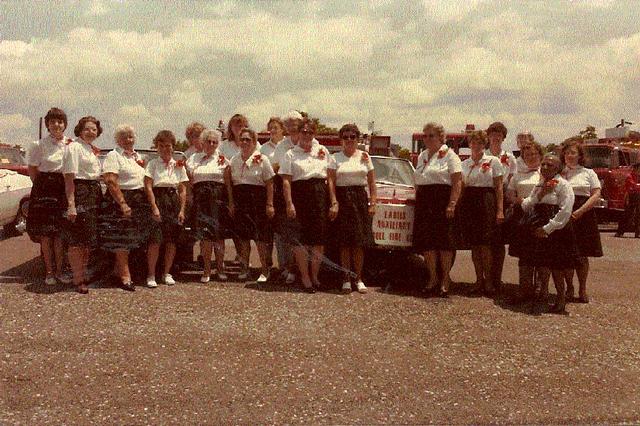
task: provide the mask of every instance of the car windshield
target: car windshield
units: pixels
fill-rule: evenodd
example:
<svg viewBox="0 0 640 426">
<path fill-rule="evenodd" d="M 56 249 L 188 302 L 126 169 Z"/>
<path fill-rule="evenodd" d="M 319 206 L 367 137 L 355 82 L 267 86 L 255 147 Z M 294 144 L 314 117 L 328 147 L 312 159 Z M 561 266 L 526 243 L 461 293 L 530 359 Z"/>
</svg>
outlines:
<svg viewBox="0 0 640 426">
<path fill-rule="evenodd" d="M 386 157 L 371 157 L 374 167 L 376 175 L 376 181 L 382 183 L 397 184 L 413 186 L 413 175 L 414 171 L 413 167 L 409 161 L 403 159 Z"/>
<path fill-rule="evenodd" d="M 604 146 L 589 146 L 585 148 L 585 166 L 589 168 L 609 168 L 611 159 L 611 148 Z"/>
<path fill-rule="evenodd" d="M 17 165 L 25 165 L 25 161 L 20 153 L 17 149 L 13 148 L 2 147 L 0 150 L 0 167 L 10 165 L 14 166 Z"/>
</svg>

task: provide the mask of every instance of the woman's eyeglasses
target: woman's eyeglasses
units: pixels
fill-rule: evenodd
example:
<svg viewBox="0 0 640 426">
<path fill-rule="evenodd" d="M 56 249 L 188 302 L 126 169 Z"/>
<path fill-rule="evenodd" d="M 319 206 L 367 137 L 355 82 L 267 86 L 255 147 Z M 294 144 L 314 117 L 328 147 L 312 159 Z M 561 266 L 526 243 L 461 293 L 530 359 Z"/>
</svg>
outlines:
<svg viewBox="0 0 640 426">
<path fill-rule="evenodd" d="M 306 135 L 312 135 L 313 133 L 313 131 L 307 130 L 304 130 L 300 131 L 301 134 Z"/>
<path fill-rule="evenodd" d="M 425 134 L 423 135 L 427 138 L 434 138 L 438 136 L 437 134 Z"/>
<path fill-rule="evenodd" d="M 343 135 L 342 138 L 344 140 L 357 140 L 358 138 L 358 136 L 354 134 L 350 134 L 346 135 Z"/>
<path fill-rule="evenodd" d="M 241 136 L 240 141 L 245 142 L 252 142 L 253 140 L 252 138 L 248 137 L 242 137 Z"/>
</svg>

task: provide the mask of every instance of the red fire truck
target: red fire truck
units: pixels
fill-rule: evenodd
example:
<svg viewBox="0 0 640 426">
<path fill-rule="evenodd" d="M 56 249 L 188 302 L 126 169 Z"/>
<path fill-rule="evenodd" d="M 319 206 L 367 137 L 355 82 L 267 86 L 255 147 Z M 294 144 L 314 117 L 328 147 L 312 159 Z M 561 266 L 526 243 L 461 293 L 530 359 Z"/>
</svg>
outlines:
<svg viewBox="0 0 640 426">
<path fill-rule="evenodd" d="M 615 221 L 622 215 L 630 200 L 630 194 L 640 192 L 639 185 L 630 185 L 629 182 L 634 172 L 634 165 L 640 164 L 640 146 L 626 138 L 602 138 L 597 140 L 589 141 L 584 144 L 585 154 L 585 166 L 593 169 L 599 177 L 602 188 L 601 200 L 597 208 L 599 222 Z"/>
</svg>

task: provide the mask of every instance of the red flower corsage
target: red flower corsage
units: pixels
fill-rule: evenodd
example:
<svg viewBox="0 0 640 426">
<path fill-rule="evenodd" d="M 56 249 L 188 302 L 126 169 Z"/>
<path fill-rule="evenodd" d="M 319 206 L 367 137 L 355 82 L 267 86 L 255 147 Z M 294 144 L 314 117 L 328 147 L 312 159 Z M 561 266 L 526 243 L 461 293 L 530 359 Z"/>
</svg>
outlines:
<svg viewBox="0 0 640 426">
<path fill-rule="evenodd" d="M 488 162 L 481 164 L 481 171 L 484 173 L 486 173 L 491 167 L 490 163 Z"/>
<path fill-rule="evenodd" d="M 101 152 L 100 149 L 92 145 L 90 145 L 90 146 L 92 150 L 93 154 L 97 156 Z"/>
<path fill-rule="evenodd" d="M 178 168 L 184 167 L 185 165 L 185 161 L 181 159 L 182 160 L 176 160 L 175 165 Z"/>
<path fill-rule="evenodd" d="M 261 155 L 259 154 L 257 154 L 253 156 L 252 160 L 252 164 L 260 164 L 262 161 Z"/>
<path fill-rule="evenodd" d="M 364 152 L 362 152 L 361 160 L 364 164 L 365 163 L 369 161 L 369 157 L 368 153 Z"/>
<path fill-rule="evenodd" d="M 427 163 L 428 163 L 427 159 L 423 159 L 423 164 L 426 168 Z"/>
<path fill-rule="evenodd" d="M 439 150 L 438 153 L 438 158 L 440 159 L 444 158 L 447 152 L 447 149 L 443 150 Z"/>
<path fill-rule="evenodd" d="M 547 181 L 546 181 L 544 185 L 546 189 L 547 188 L 553 188 L 558 184 L 558 180 L 556 179 L 552 179 Z"/>
<path fill-rule="evenodd" d="M 501 163 L 505 165 L 509 164 L 508 163 L 508 158 L 507 154 L 503 154 L 500 159 Z"/>
<path fill-rule="evenodd" d="M 225 162 L 225 157 L 223 155 L 219 155 L 219 157 L 217 163 L 220 166 L 224 164 Z"/>
<path fill-rule="evenodd" d="M 64 143 L 67 145 L 71 144 L 73 141 L 71 138 L 67 138 L 66 142 Z"/>
<path fill-rule="evenodd" d="M 321 160 L 324 160 L 326 156 L 325 151 L 322 149 L 320 149 L 317 154 L 317 158 Z"/>
<path fill-rule="evenodd" d="M 144 167 L 145 165 L 145 161 L 142 159 L 137 159 L 136 162 L 139 166 Z"/>
</svg>

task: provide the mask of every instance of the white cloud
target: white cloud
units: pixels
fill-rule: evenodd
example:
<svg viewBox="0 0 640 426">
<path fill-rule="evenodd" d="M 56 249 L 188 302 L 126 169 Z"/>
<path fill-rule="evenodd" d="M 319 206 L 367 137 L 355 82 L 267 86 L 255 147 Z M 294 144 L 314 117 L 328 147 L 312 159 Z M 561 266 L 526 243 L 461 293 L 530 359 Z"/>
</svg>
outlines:
<svg viewBox="0 0 640 426">
<path fill-rule="evenodd" d="M 18 144 L 23 145 L 37 138 L 29 137 L 29 131 L 32 125 L 32 121 L 27 117 L 21 114 L 0 114 L 0 142 L 13 145 Z"/>
<path fill-rule="evenodd" d="M 376 126 L 405 141 L 427 121 L 435 119 L 456 132 L 471 122 L 481 128 L 498 119 L 505 122 L 513 134 L 528 128 L 544 142 L 556 142 L 590 124 L 602 128 L 613 124 L 623 117 L 637 122 L 639 91 L 640 32 L 637 27 L 615 23 L 635 22 L 631 11 L 613 2 L 549 2 L 538 8 L 527 2 L 453 1 L 396 2 L 381 0 L 372 3 L 323 2 L 246 4 L 227 1 L 196 8 L 189 2 L 153 8 L 153 3 L 103 2 L 82 3 L 89 16 L 81 21 L 59 19 L 60 33 L 34 32 L 25 37 L 0 41 L 0 105 L 4 114 L 30 119 L 28 126 L 5 119 L 2 138 L 22 138 L 52 104 L 65 108 L 71 123 L 90 112 L 102 120 L 109 135 L 115 125 L 126 122 L 136 127 L 140 140 L 148 140 L 161 128 L 173 129 L 180 137 L 186 124 L 196 118 L 212 125 L 238 111 L 248 115 L 254 127 L 261 130 L 269 116 L 297 108 L 305 109 L 335 127 L 352 120 L 366 128 L 367 121 L 376 120 Z M 109 137 L 100 144 L 112 144 Z"/>
</svg>

